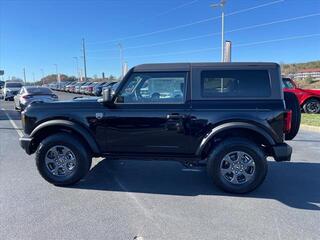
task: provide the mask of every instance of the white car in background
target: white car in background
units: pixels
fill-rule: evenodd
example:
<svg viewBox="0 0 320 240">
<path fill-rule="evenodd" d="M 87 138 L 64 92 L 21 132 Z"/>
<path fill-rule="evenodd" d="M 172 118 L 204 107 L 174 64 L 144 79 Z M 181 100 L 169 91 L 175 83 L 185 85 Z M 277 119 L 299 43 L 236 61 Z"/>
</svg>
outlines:
<svg viewBox="0 0 320 240">
<path fill-rule="evenodd" d="M 18 110 L 23 111 L 27 106 L 33 102 L 51 102 L 59 100 L 57 95 L 53 93 L 51 89 L 46 87 L 33 86 L 29 86 L 27 87 L 22 87 L 18 94 L 14 97 L 14 106 L 16 110 Z"/>
<path fill-rule="evenodd" d="M 3 97 L 5 101 L 9 100 L 13 100 L 14 96 L 16 96 L 19 92 L 23 85 L 21 82 L 6 82 L 3 89 Z"/>
</svg>

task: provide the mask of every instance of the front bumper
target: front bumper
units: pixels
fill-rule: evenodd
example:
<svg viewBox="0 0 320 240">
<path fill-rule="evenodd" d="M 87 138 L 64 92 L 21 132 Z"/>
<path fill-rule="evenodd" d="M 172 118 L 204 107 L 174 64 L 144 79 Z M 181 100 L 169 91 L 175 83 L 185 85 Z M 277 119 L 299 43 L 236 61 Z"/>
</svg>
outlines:
<svg viewBox="0 0 320 240">
<path fill-rule="evenodd" d="M 30 155 L 35 151 L 31 150 L 33 149 L 32 146 L 32 138 L 26 136 L 22 136 L 24 137 L 19 138 L 20 145 L 25 151 L 28 155 Z"/>
<path fill-rule="evenodd" d="M 276 145 L 272 147 L 273 155 L 274 159 L 279 162 L 284 161 L 290 161 L 291 159 L 292 151 L 292 147 L 285 143 L 281 143 L 281 144 Z"/>
</svg>

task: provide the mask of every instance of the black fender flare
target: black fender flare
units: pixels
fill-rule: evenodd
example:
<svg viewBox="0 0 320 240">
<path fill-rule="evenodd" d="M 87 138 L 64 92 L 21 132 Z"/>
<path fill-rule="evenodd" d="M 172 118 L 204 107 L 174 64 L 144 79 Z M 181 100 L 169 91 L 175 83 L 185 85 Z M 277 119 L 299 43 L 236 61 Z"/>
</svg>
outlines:
<svg viewBox="0 0 320 240">
<path fill-rule="evenodd" d="M 31 132 L 30 137 L 33 138 L 41 131 L 49 127 L 63 127 L 71 130 L 82 136 L 91 149 L 93 153 L 97 154 L 101 153 L 98 145 L 91 133 L 84 127 L 77 123 L 71 121 L 65 120 L 50 120 L 40 124 Z"/>
<path fill-rule="evenodd" d="M 271 146 L 275 145 L 276 143 L 272 137 L 271 134 L 262 128 L 253 124 L 244 122 L 228 122 L 219 125 L 215 127 L 204 137 L 199 146 L 196 152 L 196 156 L 201 156 L 201 154 L 208 142 L 215 136 L 219 133 L 220 133 L 227 130 L 233 129 L 237 129 L 241 128 L 242 129 L 246 129 L 254 131 L 263 136 L 268 142 Z"/>
</svg>

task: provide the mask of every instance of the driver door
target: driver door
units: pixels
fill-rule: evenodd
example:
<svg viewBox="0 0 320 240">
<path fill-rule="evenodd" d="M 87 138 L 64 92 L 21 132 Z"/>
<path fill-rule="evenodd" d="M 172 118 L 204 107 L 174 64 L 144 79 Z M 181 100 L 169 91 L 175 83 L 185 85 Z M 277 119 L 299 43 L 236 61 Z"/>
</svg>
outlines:
<svg viewBox="0 0 320 240">
<path fill-rule="evenodd" d="M 106 109 L 103 120 L 102 131 L 98 131 L 105 140 L 103 148 L 105 152 L 150 154 L 150 153 L 173 154 L 188 154 L 192 153 L 190 145 L 194 141 L 187 128 L 189 119 L 190 106 L 187 94 L 187 89 L 189 85 L 188 72 L 158 72 L 144 73 L 133 73 L 122 87 L 121 86 L 115 98 L 115 103 L 112 108 Z"/>
</svg>

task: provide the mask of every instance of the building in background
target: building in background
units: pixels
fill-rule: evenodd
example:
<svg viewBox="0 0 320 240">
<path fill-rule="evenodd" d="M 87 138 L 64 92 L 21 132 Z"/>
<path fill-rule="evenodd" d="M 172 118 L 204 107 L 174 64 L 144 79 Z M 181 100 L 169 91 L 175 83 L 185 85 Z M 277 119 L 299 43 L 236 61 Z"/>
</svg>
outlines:
<svg viewBox="0 0 320 240">
<path fill-rule="evenodd" d="M 316 81 L 319 80 L 320 80 L 320 68 L 312 68 L 308 69 L 305 69 L 293 74 L 289 74 L 290 77 L 295 79 L 296 80 L 304 80 L 308 78 L 311 78 Z"/>
</svg>

